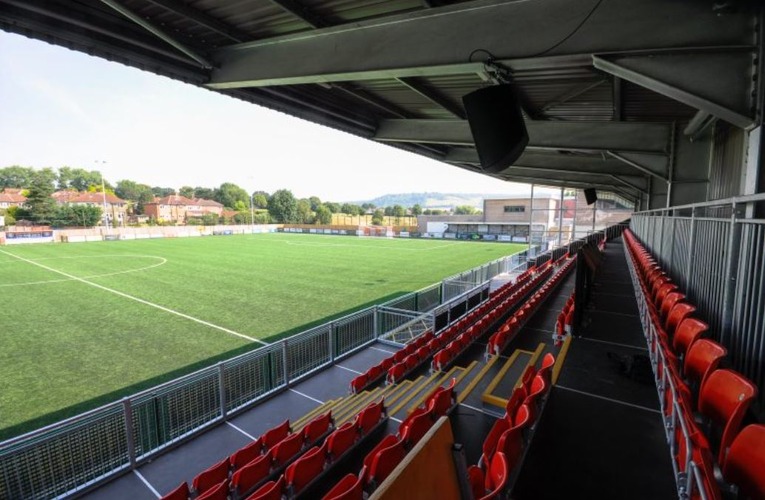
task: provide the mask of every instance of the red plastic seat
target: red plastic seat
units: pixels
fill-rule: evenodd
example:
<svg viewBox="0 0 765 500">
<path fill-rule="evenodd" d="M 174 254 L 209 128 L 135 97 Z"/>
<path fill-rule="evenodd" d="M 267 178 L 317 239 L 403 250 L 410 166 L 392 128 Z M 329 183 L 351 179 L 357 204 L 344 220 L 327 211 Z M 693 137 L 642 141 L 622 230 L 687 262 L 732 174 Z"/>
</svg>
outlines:
<svg viewBox="0 0 765 500">
<path fill-rule="evenodd" d="M 699 339 L 703 333 L 708 330 L 708 325 L 704 322 L 695 318 L 685 318 L 679 324 L 676 329 L 672 342 L 675 353 L 679 355 L 685 356 L 691 345 Z"/>
<path fill-rule="evenodd" d="M 381 441 L 376 444 L 374 448 L 367 453 L 363 460 L 363 466 L 367 471 L 370 469 L 372 462 L 379 451 L 390 446 L 400 441 L 395 434 L 387 434 Z"/>
<path fill-rule="evenodd" d="M 737 372 L 726 369 L 718 369 L 710 374 L 702 386 L 699 397 L 699 411 L 722 429 L 722 434 L 718 456 L 718 463 L 724 463 L 728 448 L 739 430 L 744 415 L 750 404 L 757 394 L 757 387 Z"/>
<path fill-rule="evenodd" d="M 383 372 L 381 366 L 377 365 L 374 365 L 368 369 L 366 373 L 368 382 L 369 381 L 374 381 L 379 378 L 382 374 Z"/>
<path fill-rule="evenodd" d="M 455 401 L 454 394 L 454 387 L 456 383 L 456 378 L 452 378 L 449 386 L 445 387 L 440 387 L 433 392 L 426 400 L 426 408 L 430 411 L 434 418 L 437 418 L 446 414 L 453 405 Z"/>
<path fill-rule="evenodd" d="M 412 446 L 418 442 L 427 432 L 431 427 L 433 423 L 433 419 L 431 414 L 429 411 L 422 409 L 418 409 L 422 412 L 416 411 L 405 420 L 406 425 L 402 422 L 399 432 L 402 440 L 406 446 Z"/>
<path fill-rule="evenodd" d="M 273 428 L 265 432 L 262 437 L 264 449 L 267 450 L 271 448 L 284 439 L 289 434 L 290 430 L 289 420 L 285 420 L 284 422 Z"/>
<path fill-rule="evenodd" d="M 176 488 L 167 494 L 163 496 L 160 500 L 188 500 L 190 495 L 190 491 L 187 483 L 185 481 Z"/>
<path fill-rule="evenodd" d="M 500 497 L 502 490 L 506 487 L 509 474 L 509 470 L 507 460 L 503 453 L 500 452 L 495 454 L 488 472 L 485 475 L 482 470 L 475 466 L 471 466 L 468 470 L 468 475 L 473 493 L 474 498 L 482 500 L 492 500 Z"/>
<path fill-rule="evenodd" d="M 323 472 L 327 458 L 326 443 L 320 447 L 318 446 L 313 447 L 287 468 L 284 475 L 287 488 L 291 495 L 296 495 Z"/>
<path fill-rule="evenodd" d="M 541 366 L 536 375 L 543 377 L 547 385 L 549 386 L 551 382 L 551 373 L 556 361 L 555 356 L 551 353 L 546 353 L 543 358 Z"/>
<path fill-rule="evenodd" d="M 359 375 L 350 381 L 350 389 L 351 393 L 356 394 L 362 391 L 367 384 L 368 380 L 368 377 L 366 373 Z"/>
<path fill-rule="evenodd" d="M 723 476 L 727 482 L 736 485 L 745 496 L 755 499 L 765 499 L 765 425 L 753 424 L 744 428 L 733 441 L 722 467 Z"/>
<path fill-rule="evenodd" d="M 231 488 L 241 497 L 256 486 L 270 475 L 272 458 L 270 452 L 261 455 L 234 472 L 231 479 Z"/>
<path fill-rule="evenodd" d="M 685 295 L 681 293 L 677 292 L 668 293 L 662 303 L 660 310 L 661 317 L 665 319 L 668 317 L 669 313 L 674 306 L 680 301 L 685 299 Z"/>
<path fill-rule="evenodd" d="M 324 496 L 322 500 L 363 500 L 363 485 L 362 480 L 366 471 L 362 471 L 359 475 L 349 474 L 344 477 Z"/>
<path fill-rule="evenodd" d="M 283 440 L 273 447 L 272 452 L 273 464 L 274 468 L 278 468 L 288 462 L 292 458 L 299 453 L 303 445 L 303 435 L 296 433 L 286 437 Z"/>
<path fill-rule="evenodd" d="M 385 373 L 386 372 L 392 367 L 394 363 L 393 358 L 389 356 L 381 361 L 379 365 Z"/>
<path fill-rule="evenodd" d="M 505 409 L 505 418 L 510 420 L 511 422 L 514 417 L 518 409 L 523 403 L 526 399 L 528 395 L 525 388 L 523 386 L 519 386 L 513 390 L 513 392 L 507 402 Z"/>
<path fill-rule="evenodd" d="M 524 403 L 530 406 L 533 406 L 532 410 L 536 408 L 541 398 L 549 390 L 549 384 L 542 374 L 537 374 L 532 381 L 531 386 L 530 384 L 528 395 Z"/>
<path fill-rule="evenodd" d="M 374 457 L 371 464 L 368 475 L 368 484 L 374 488 L 382 483 L 405 457 L 406 453 L 403 442 L 397 439 L 397 442 L 386 448 L 381 449 Z"/>
<path fill-rule="evenodd" d="M 509 469 L 512 470 L 520 461 L 524 446 L 522 430 L 520 427 L 512 427 L 503 433 L 498 442 L 495 454 L 500 452 L 504 454 L 507 460 Z"/>
<path fill-rule="evenodd" d="M 511 422 L 509 422 L 505 419 L 500 418 L 495 421 L 485 439 L 482 445 L 482 454 L 480 463 L 486 465 L 490 463 L 495 452 L 500 438 L 511 426 Z"/>
<path fill-rule="evenodd" d="M 229 457 L 230 467 L 235 471 L 241 467 L 249 463 L 256 458 L 262 455 L 263 448 L 262 439 L 258 438 L 252 442 L 237 451 Z"/>
<path fill-rule="evenodd" d="M 304 441 L 309 445 L 315 443 L 330 430 L 332 423 L 332 412 L 330 411 L 316 417 L 305 426 L 303 430 Z"/>
<path fill-rule="evenodd" d="M 196 497 L 196 500 L 227 500 L 229 491 L 229 482 L 227 478 L 220 483 L 210 488 L 204 493 Z"/>
<path fill-rule="evenodd" d="M 282 474 L 277 481 L 270 481 L 265 484 L 250 496 L 246 500 L 281 500 L 284 490 L 284 477 Z"/>
<path fill-rule="evenodd" d="M 353 446 L 358 435 L 357 429 L 352 422 L 346 422 L 346 423 L 334 430 L 327 438 L 327 451 L 331 460 L 335 460 L 342 455 Z"/>
<path fill-rule="evenodd" d="M 193 479 L 192 486 L 194 491 L 199 495 L 216 486 L 220 483 L 228 479 L 229 460 L 227 458 L 200 473 Z"/>
<path fill-rule="evenodd" d="M 371 403 L 358 414 L 356 425 L 362 435 L 370 432 L 381 420 L 384 410 L 383 400 L 376 403 Z"/>
<path fill-rule="evenodd" d="M 405 363 L 395 363 L 390 369 L 387 374 L 387 382 L 392 384 L 397 382 L 401 380 L 406 372 L 407 369 Z"/>
<path fill-rule="evenodd" d="M 664 299 L 668 293 L 678 290 L 678 286 L 671 282 L 665 282 L 659 286 L 655 295 L 654 296 L 654 300 L 653 302 L 656 307 L 660 307 L 661 303 Z"/>
<path fill-rule="evenodd" d="M 536 374 L 536 369 L 533 365 L 529 365 L 524 371 L 521 377 L 521 385 L 526 389 L 527 393 L 530 392 L 530 387 L 533 380 Z"/>
<path fill-rule="evenodd" d="M 673 336 L 678 325 L 687 318 L 689 318 L 692 313 L 696 311 L 696 307 L 686 302 L 679 302 L 674 305 L 666 319 L 665 328 L 666 333 L 671 337 Z"/>
<path fill-rule="evenodd" d="M 407 353 L 402 349 L 403 350 L 396 351 L 393 355 L 393 360 L 394 364 L 396 364 L 402 362 L 407 355 Z"/>
<path fill-rule="evenodd" d="M 702 385 L 710 373 L 717 369 L 721 361 L 727 355 L 727 350 L 719 344 L 709 339 L 699 339 L 690 346 L 684 361 L 684 375 L 690 381 Z"/>
<path fill-rule="evenodd" d="M 446 349 L 442 349 L 435 354 L 433 358 L 433 365 L 434 369 L 438 371 L 442 371 L 447 364 L 448 364 L 451 359 L 451 354 L 448 349 L 444 348 Z"/>
<path fill-rule="evenodd" d="M 533 408 L 526 404 L 522 404 L 517 410 L 510 426 L 511 429 L 517 429 L 523 431 L 531 425 L 535 419 L 536 414 Z"/>
</svg>

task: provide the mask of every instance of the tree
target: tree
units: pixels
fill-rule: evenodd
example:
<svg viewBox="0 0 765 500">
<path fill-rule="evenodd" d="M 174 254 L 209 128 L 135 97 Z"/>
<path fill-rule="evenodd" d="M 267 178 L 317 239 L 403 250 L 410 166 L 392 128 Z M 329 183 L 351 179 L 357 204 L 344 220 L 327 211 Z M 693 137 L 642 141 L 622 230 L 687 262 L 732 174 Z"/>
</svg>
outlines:
<svg viewBox="0 0 765 500">
<path fill-rule="evenodd" d="M 417 216 L 422 215 L 423 211 L 423 210 L 421 206 L 422 205 L 416 204 L 411 207 L 411 212 L 413 216 Z"/>
<path fill-rule="evenodd" d="M 406 211 L 403 206 L 397 204 L 393 206 L 392 211 L 392 215 L 395 217 L 402 217 L 406 215 Z"/>
<path fill-rule="evenodd" d="M 348 214 L 350 215 L 353 210 L 352 205 L 348 203 L 345 203 L 341 205 L 340 212 L 344 214 Z"/>
<path fill-rule="evenodd" d="M 341 208 L 340 204 L 332 202 L 326 202 L 325 205 L 330 211 L 332 214 L 340 213 L 341 209 Z"/>
<path fill-rule="evenodd" d="M 475 207 L 468 205 L 461 205 L 463 206 L 459 206 L 455 207 L 454 213 L 457 215 L 473 215 L 478 213 L 478 211 Z"/>
<path fill-rule="evenodd" d="M 210 188 L 200 187 L 194 187 L 194 198 L 211 200 L 215 200 L 215 190 Z"/>
<path fill-rule="evenodd" d="M 332 213 L 326 206 L 322 204 L 317 207 L 315 217 L 315 224 L 321 224 L 326 225 L 331 223 L 332 219 Z"/>
<path fill-rule="evenodd" d="M 243 201 L 239 200 L 237 200 L 234 205 L 233 209 L 239 212 L 247 212 L 248 210 L 248 206 Z"/>
<path fill-rule="evenodd" d="M 63 226 L 92 227 L 98 224 L 102 217 L 102 210 L 99 206 L 81 205 L 66 205 L 57 208 L 51 224 L 59 227 Z"/>
<path fill-rule="evenodd" d="M 253 205 L 255 208 L 264 209 L 268 207 L 268 200 L 269 196 L 263 192 L 254 192 L 253 195 Z"/>
<path fill-rule="evenodd" d="M 393 207 L 389 206 L 384 208 L 384 215 L 389 217 L 392 216 L 393 216 Z"/>
<path fill-rule="evenodd" d="M 311 210 L 315 212 L 322 203 L 320 199 L 316 196 L 312 196 L 307 200 L 309 200 L 311 208 Z"/>
<path fill-rule="evenodd" d="M 360 206 L 366 211 L 367 210 L 375 209 L 376 208 L 375 204 L 366 202 L 368 203 L 364 203 Z"/>
<path fill-rule="evenodd" d="M 233 183 L 223 183 L 216 191 L 216 196 L 215 200 L 229 208 L 234 208 L 237 201 L 242 201 L 247 207 L 249 204 L 249 195 L 246 190 Z"/>
<path fill-rule="evenodd" d="M 293 223 L 297 222 L 298 218 L 297 201 L 291 191 L 284 189 L 276 191 L 270 198 L 268 202 L 268 212 L 275 221 L 279 223 Z"/>
<path fill-rule="evenodd" d="M 375 225 L 382 225 L 383 223 L 384 212 L 382 210 L 378 209 L 374 211 L 372 218 L 372 224 Z"/>
<path fill-rule="evenodd" d="M 45 175 L 36 175 L 31 182 L 25 205 L 25 210 L 33 221 L 43 224 L 49 224 L 54 218 L 57 209 L 56 202 L 51 196 L 54 191 L 53 179 Z"/>
<path fill-rule="evenodd" d="M 130 180 L 118 180 L 114 193 L 119 197 L 130 202 L 136 214 L 143 214 L 145 204 L 152 202 L 154 199 L 154 195 L 151 187 L 145 184 L 140 184 Z"/>
<path fill-rule="evenodd" d="M 27 188 L 30 186 L 35 173 L 34 169 L 30 167 L 24 167 L 15 165 L 0 169 L 0 191 L 4 188 Z"/>
<path fill-rule="evenodd" d="M 102 174 L 98 171 L 91 171 L 81 168 L 73 168 L 64 166 L 60 168 L 56 177 L 59 189 L 73 189 L 79 191 L 87 191 L 92 187 L 96 186 L 100 189 L 102 182 Z M 104 186 L 109 189 L 114 189 L 108 182 L 104 181 Z"/>
<path fill-rule="evenodd" d="M 184 186 L 179 189 L 179 194 L 187 198 L 195 198 L 195 191 L 193 187 L 189 186 Z"/>
<path fill-rule="evenodd" d="M 310 202 L 306 199 L 302 199 L 297 202 L 297 222 L 303 224 L 310 224 L 314 222 L 314 217 Z"/>
<path fill-rule="evenodd" d="M 152 193 L 157 197 L 161 198 L 176 194 L 175 193 L 175 189 L 171 188 L 165 188 L 156 186 L 151 188 Z"/>
</svg>

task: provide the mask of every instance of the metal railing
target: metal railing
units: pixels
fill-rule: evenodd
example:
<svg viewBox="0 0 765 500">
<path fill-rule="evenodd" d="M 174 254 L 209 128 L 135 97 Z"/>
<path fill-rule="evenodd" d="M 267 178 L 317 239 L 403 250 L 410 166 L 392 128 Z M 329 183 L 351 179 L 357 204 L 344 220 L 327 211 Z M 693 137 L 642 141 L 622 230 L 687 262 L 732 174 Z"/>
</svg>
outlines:
<svg viewBox="0 0 765 500">
<path fill-rule="evenodd" d="M 643 212 L 633 214 L 630 227 L 634 233 L 697 308 L 697 314 L 710 325 L 710 336 L 728 349 L 733 368 L 745 375 L 760 387 L 765 387 L 765 220 L 755 218 L 756 211 L 765 203 L 765 194 L 754 195 Z M 765 412 L 765 398 L 760 397 L 756 406 L 759 412 Z"/>
<path fill-rule="evenodd" d="M 437 316 L 446 311 L 446 321 L 475 307 L 488 297 L 488 279 L 507 270 L 510 263 L 519 263 L 522 258 L 514 254 L 460 274 L 479 281 L 455 296 L 447 296 L 442 293 L 450 287 L 442 282 L 351 314 L 266 346 L 257 349 L 82 414 L 0 443 L 0 498 L 4 500 L 64 497 L 76 494 L 155 457 L 166 449 L 246 409 L 381 338 L 398 343 L 403 342 L 433 327 Z"/>
</svg>

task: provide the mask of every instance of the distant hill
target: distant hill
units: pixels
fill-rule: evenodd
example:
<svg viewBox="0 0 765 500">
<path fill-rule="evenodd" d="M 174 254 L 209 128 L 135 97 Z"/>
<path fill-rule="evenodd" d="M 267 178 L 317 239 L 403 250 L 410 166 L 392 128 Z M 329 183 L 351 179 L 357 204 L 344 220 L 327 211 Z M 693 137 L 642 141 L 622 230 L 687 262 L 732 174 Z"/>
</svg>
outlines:
<svg viewBox="0 0 765 500">
<path fill-rule="evenodd" d="M 366 200 L 355 202 L 356 204 L 371 203 L 378 207 L 392 206 L 397 204 L 405 207 L 409 207 L 418 204 L 424 208 L 452 208 L 457 206 L 468 205 L 483 210 L 483 199 L 493 195 L 469 193 L 415 193 L 387 194 L 370 200 Z"/>
</svg>

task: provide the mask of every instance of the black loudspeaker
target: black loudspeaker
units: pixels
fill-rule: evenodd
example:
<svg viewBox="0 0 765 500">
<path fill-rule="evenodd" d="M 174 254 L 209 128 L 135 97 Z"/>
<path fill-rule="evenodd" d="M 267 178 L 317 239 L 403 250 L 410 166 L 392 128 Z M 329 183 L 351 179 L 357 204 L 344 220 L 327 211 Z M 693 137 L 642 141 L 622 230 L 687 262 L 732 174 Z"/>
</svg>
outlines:
<svg viewBox="0 0 765 500">
<path fill-rule="evenodd" d="M 593 188 L 587 188 L 583 190 L 587 205 L 591 205 L 597 201 L 597 194 L 595 189 Z"/>
<path fill-rule="evenodd" d="M 481 88 L 462 97 L 463 103 L 483 171 L 495 173 L 504 170 L 515 162 L 528 144 L 529 139 L 522 114 L 519 99 L 515 87 L 511 84 L 504 84 Z"/>
</svg>

